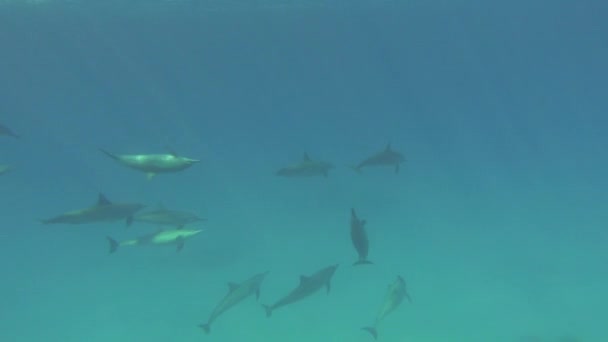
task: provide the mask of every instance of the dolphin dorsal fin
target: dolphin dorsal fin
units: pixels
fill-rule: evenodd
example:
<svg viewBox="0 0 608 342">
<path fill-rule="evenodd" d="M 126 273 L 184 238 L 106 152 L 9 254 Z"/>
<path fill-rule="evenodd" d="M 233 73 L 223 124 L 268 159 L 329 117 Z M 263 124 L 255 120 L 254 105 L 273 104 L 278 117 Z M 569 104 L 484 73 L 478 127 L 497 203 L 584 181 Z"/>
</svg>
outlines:
<svg viewBox="0 0 608 342">
<path fill-rule="evenodd" d="M 306 151 L 303 155 L 303 160 L 304 162 L 308 162 L 311 161 L 311 160 L 307 152 Z"/>
<path fill-rule="evenodd" d="M 301 275 L 300 278 L 300 285 L 301 285 L 310 279 L 308 278 L 310 277 L 303 275 Z"/>
<path fill-rule="evenodd" d="M 110 205 L 112 204 L 106 197 L 103 193 L 99 193 L 98 198 L 97 205 L 99 206 Z"/>
<path fill-rule="evenodd" d="M 233 282 L 229 282 L 228 284 L 229 292 L 232 292 L 238 288 L 240 286 L 237 283 Z"/>
<path fill-rule="evenodd" d="M 169 146 L 165 146 L 165 148 L 168 153 L 169 154 L 173 156 L 174 157 L 179 157 L 179 155 L 174 149 Z"/>
</svg>

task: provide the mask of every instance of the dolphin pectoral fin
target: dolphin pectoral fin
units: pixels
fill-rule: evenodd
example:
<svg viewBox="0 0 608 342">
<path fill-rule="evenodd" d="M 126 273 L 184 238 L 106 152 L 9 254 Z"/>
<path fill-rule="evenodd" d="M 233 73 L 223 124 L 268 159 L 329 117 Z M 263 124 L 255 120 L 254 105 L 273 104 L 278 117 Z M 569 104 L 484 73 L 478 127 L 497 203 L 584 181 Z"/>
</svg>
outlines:
<svg viewBox="0 0 608 342">
<path fill-rule="evenodd" d="M 118 248 L 119 247 L 119 243 L 114 239 L 108 236 L 107 235 L 107 239 L 109 244 L 109 253 L 111 254 L 115 252 Z"/>
<path fill-rule="evenodd" d="M 152 180 L 156 174 L 154 173 L 147 173 L 147 180 Z"/>
<path fill-rule="evenodd" d="M 177 243 L 176 251 L 179 252 L 183 249 L 184 245 L 184 240 L 182 238 L 178 238 Z"/>
<path fill-rule="evenodd" d="M 133 222 L 133 216 L 130 216 L 126 218 L 126 226 L 127 228 L 131 226 Z"/>
<path fill-rule="evenodd" d="M 256 300 L 259 300 L 260 294 L 260 289 L 258 288 L 255 293 L 256 297 Z"/>
<path fill-rule="evenodd" d="M 408 299 L 409 303 L 413 303 L 411 298 L 408 292 L 405 292 L 405 297 Z"/>
<path fill-rule="evenodd" d="M 377 339 L 377 329 L 374 327 L 364 327 L 362 329 L 368 332 L 372 335 L 375 340 Z"/>
<path fill-rule="evenodd" d="M 326 293 L 330 294 L 329 293 L 331 289 L 331 283 L 329 280 L 326 284 Z"/>
<path fill-rule="evenodd" d="M 309 277 L 304 275 L 301 275 L 300 278 L 300 285 L 301 285 L 309 279 Z"/>
<path fill-rule="evenodd" d="M 262 305 L 264 308 L 266 313 L 266 317 L 270 317 L 272 313 L 273 309 L 271 306 L 267 305 Z"/>
<path fill-rule="evenodd" d="M 208 323 L 202 323 L 204 324 L 200 324 L 199 327 L 202 328 L 205 333 L 205 334 L 209 334 L 210 332 L 210 324 Z"/>
</svg>

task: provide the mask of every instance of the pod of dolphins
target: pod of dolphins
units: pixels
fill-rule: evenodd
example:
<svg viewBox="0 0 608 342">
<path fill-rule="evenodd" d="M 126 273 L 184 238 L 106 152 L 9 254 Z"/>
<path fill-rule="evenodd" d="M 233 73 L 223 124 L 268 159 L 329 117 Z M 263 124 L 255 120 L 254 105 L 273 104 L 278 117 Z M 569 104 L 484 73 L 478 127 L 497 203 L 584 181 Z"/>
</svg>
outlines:
<svg viewBox="0 0 608 342">
<path fill-rule="evenodd" d="M 103 193 L 99 193 L 95 203 L 86 207 L 68 211 L 40 221 L 46 225 L 62 224 L 73 225 L 123 221 L 128 228 L 135 222 L 165 227 L 148 234 L 131 239 L 120 241 L 108 236 L 109 253 L 113 255 L 119 248 L 135 246 L 173 245 L 179 253 L 183 248 L 185 241 L 202 233 L 203 229 L 186 228 L 186 226 L 206 221 L 198 215 L 183 211 L 168 209 L 161 205 L 152 210 L 142 211 L 147 205 L 139 203 L 110 201 Z M 121 165 L 145 174 L 151 180 L 155 175 L 180 172 L 190 168 L 200 161 L 173 153 L 161 154 L 115 154 L 99 148 L 103 154 Z M 301 275 L 297 286 L 273 303 L 262 306 L 268 318 L 277 309 L 300 301 L 316 293 L 324 287 L 329 294 L 331 287 L 331 279 L 340 265 L 333 264 L 308 275 Z M 261 285 L 269 271 L 254 275 L 241 283 L 228 283 L 228 292 L 217 304 L 210 314 L 206 322 L 198 326 L 206 333 L 210 333 L 212 324 L 223 314 L 252 295 L 259 299 Z M 404 279 L 398 275 L 389 287 L 375 319 L 370 326 L 363 327 L 375 340 L 378 336 L 378 325 L 385 317 L 398 308 L 404 299 L 411 301 Z M 306 152 L 299 162 L 279 169 L 275 175 L 283 177 L 310 177 L 317 176 L 328 177 L 329 171 L 335 167 L 329 162 L 311 159 Z M 366 230 L 366 220 L 360 219 L 355 210 L 350 210 L 350 237 L 357 256 L 353 266 L 374 264 L 368 259 L 369 242 Z M 359 173 L 365 168 L 379 166 L 390 166 L 396 174 L 405 160 L 402 154 L 393 150 L 389 142 L 383 150 L 364 159 L 350 168 Z M 0 124 L 0 135 L 17 139 L 21 137 L 5 125 Z M 12 169 L 10 165 L 0 164 L 0 175 L 5 174 Z"/>
</svg>

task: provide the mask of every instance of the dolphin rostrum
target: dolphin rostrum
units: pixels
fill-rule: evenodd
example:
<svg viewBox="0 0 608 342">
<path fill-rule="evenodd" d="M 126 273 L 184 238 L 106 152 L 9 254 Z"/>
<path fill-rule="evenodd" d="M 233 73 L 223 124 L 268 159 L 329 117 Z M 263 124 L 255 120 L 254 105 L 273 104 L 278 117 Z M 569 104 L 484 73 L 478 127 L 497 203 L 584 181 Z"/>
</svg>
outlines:
<svg viewBox="0 0 608 342">
<path fill-rule="evenodd" d="M 117 203 L 111 202 L 106 198 L 104 194 L 100 193 L 96 204 L 92 206 L 83 209 L 71 211 L 48 219 L 42 220 L 42 223 L 47 224 L 84 224 L 108 221 L 126 220 L 127 226 L 131 224 L 135 213 L 145 207 L 145 205 L 137 203 Z"/>
<path fill-rule="evenodd" d="M 393 166 L 395 169 L 395 173 L 398 173 L 400 168 L 400 164 L 405 161 L 404 156 L 400 153 L 393 150 L 390 143 L 388 143 L 384 151 L 375 154 L 365 159 L 355 166 L 354 170 L 358 172 L 364 167 L 373 166 Z"/>
<path fill-rule="evenodd" d="M 13 131 L 8 127 L 2 124 L 0 124 L 0 135 L 8 136 L 10 137 L 17 138 L 17 139 L 21 137 Z"/>
<path fill-rule="evenodd" d="M 194 230 L 190 229 L 173 229 L 171 230 L 159 230 L 156 232 L 142 236 L 138 238 L 119 242 L 111 237 L 107 237 L 109 244 L 109 252 L 114 253 L 119 247 L 128 246 L 161 245 L 175 244 L 177 252 L 181 251 L 184 245 L 184 240 L 193 237 L 204 230 L 198 229 Z"/>
<path fill-rule="evenodd" d="M 257 274 L 241 283 L 228 283 L 228 292 L 220 302 L 216 306 L 210 315 L 206 323 L 198 325 L 208 334 L 210 331 L 211 324 L 222 314 L 242 301 L 251 295 L 255 294 L 257 300 L 259 299 L 261 283 L 269 272 L 266 272 Z"/>
<path fill-rule="evenodd" d="M 313 160 L 305 153 L 301 161 L 298 163 L 282 168 L 275 173 L 279 176 L 290 177 L 310 177 L 317 176 L 321 175 L 325 177 L 328 177 L 329 170 L 333 169 L 333 164 L 323 161 Z"/>
<path fill-rule="evenodd" d="M 273 311 L 278 308 L 288 305 L 303 299 L 313 294 L 323 287 L 326 287 L 328 294 L 331 288 L 331 279 L 338 266 L 337 264 L 322 269 L 310 276 L 300 276 L 300 281 L 298 286 L 285 296 L 272 305 L 263 305 L 265 309 L 267 317 L 270 317 Z"/>
<path fill-rule="evenodd" d="M 407 298 L 411 304 L 411 298 L 408 293 L 405 282 L 401 276 L 397 276 L 396 280 L 389 286 L 383 303 L 372 326 L 365 327 L 361 329 L 368 331 L 376 340 L 377 338 L 377 329 L 378 325 L 387 315 L 393 311 L 400 305 L 404 298 Z"/>
<path fill-rule="evenodd" d="M 120 155 L 111 153 L 103 149 L 99 149 L 105 154 L 119 163 L 130 168 L 146 173 L 149 180 L 159 173 L 170 173 L 184 170 L 199 162 L 199 160 L 183 157 L 174 153 L 164 154 L 150 154 L 128 155 L 130 154 Z"/>
<path fill-rule="evenodd" d="M 354 265 L 372 264 L 372 262 L 367 259 L 369 248 L 369 243 L 367 235 L 365 228 L 366 221 L 358 218 L 354 209 L 351 209 L 351 218 L 350 227 L 351 225 L 350 233 L 352 242 L 359 256 L 358 261 L 355 262 Z"/>
<path fill-rule="evenodd" d="M 164 226 L 168 226 L 180 229 L 188 224 L 198 222 L 205 221 L 205 219 L 191 213 L 187 212 L 168 209 L 161 205 L 159 205 L 157 209 L 142 212 L 135 215 L 133 219 L 134 221 L 139 222 Z"/>
</svg>

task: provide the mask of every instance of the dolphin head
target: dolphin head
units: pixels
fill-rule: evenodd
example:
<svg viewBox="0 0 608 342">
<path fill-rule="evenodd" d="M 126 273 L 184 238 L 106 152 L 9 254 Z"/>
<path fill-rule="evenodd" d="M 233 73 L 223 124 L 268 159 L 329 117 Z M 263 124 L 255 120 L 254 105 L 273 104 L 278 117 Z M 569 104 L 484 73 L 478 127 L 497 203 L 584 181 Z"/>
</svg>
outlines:
<svg viewBox="0 0 608 342">
<path fill-rule="evenodd" d="M 183 235 L 189 237 L 197 235 L 203 231 L 203 229 L 184 230 L 182 228 L 183 234 Z"/>
<path fill-rule="evenodd" d="M 201 161 L 196 159 L 187 158 L 183 157 L 185 158 L 182 158 L 182 160 L 185 164 L 190 165 L 196 164 L 197 163 Z"/>
</svg>

